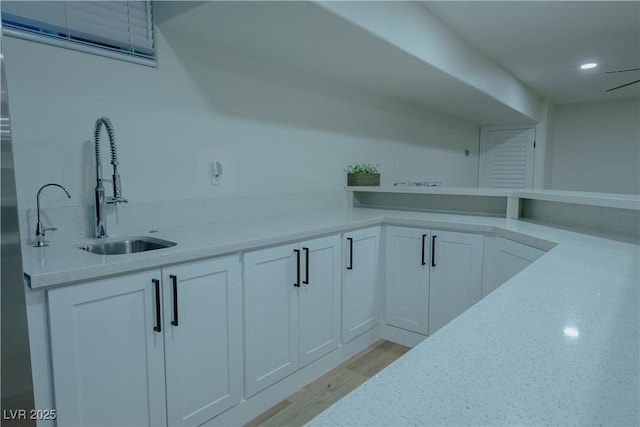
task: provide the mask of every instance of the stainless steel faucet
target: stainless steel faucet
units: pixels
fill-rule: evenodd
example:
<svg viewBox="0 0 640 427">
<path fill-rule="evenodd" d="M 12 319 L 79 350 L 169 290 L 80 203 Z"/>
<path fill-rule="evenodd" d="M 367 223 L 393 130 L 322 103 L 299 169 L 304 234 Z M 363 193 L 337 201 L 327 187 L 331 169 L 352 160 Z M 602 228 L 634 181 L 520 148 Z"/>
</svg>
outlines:
<svg viewBox="0 0 640 427">
<path fill-rule="evenodd" d="M 94 225 L 96 238 L 108 238 L 106 222 L 106 205 L 114 205 L 118 203 L 127 203 L 126 199 L 122 197 L 120 178 L 118 172 L 117 150 L 114 130 L 110 120 L 106 117 L 99 117 L 95 124 L 94 136 L 95 150 L 96 172 L 96 183 L 94 203 L 95 207 L 94 211 L 95 217 Z M 110 143 L 111 159 L 111 164 L 113 167 L 113 173 L 111 181 L 102 178 L 102 169 L 100 157 L 100 134 L 103 125 L 106 128 Z M 104 182 L 111 182 L 113 186 L 113 196 L 109 197 L 105 196 Z"/>
<path fill-rule="evenodd" d="M 43 227 L 40 217 L 40 205 L 39 198 L 42 191 L 45 187 L 52 186 L 58 187 L 62 189 L 66 194 L 68 198 L 72 198 L 69 193 L 63 186 L 55 183 L 49 183 L 44 185 L 38 190 L 37 195 L 37 223 L 35 233 L 36 238 L 33 245 L 35 247 L 44 247 L 49 245 L 49 242 L 45 240 L 45 233 L 48 231 L 54 231 L 58 230 L 54 227 Z"/>
</svg>

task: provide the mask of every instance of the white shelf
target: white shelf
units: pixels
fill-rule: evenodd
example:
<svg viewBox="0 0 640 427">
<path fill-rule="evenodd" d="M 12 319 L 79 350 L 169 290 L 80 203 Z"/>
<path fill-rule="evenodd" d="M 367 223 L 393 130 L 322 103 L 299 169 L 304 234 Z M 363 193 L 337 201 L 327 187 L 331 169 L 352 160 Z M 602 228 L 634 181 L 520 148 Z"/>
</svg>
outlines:
<svg viewBox="0 0 640 427">
<path fill-rule="evenodd" d="M 623 194 L 609 193 L 597 193 L 559 190 L 517 190 L 514 195 L 522 199 L 527 199 L 587 205 L 623 209 L 637 210 L 640 211 L 640 196 Z"/>
<path fill-rule="evenodd" d="M 356 186 L 346 186 L 347 192 L 356 193 L 388 193 L 411 194 L 465 196 L 504 197 L 508 198 L 536 200 L 604 207 L 640 211 L 640 196 L 635 195 L 608 193 L 600 193 L 542 189 L 534 190 L 484 188 L 462 187 L 433 187 L 375 186 L 362 187 Z"/>
<path fill-rule="evenodd" d="M 469 196 L 483 196 L 506 197 L 512 196 L 513 190 L 505 189 L 485 188 L 463 187 L 445 187 L 439 186 L 435 187 L 419 186 L 347 186 L 345 190 L 353 192 L 391 193 L 420 194 L 452 195 Z"/>
</svg>

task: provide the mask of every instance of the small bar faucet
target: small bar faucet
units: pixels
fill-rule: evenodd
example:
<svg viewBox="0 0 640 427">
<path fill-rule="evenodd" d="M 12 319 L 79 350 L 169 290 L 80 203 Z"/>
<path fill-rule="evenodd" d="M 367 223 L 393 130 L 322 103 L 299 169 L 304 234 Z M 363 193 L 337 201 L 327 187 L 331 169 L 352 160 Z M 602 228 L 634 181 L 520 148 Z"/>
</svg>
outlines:
<svg viewBox="0 0 640 427">
<path fill-rule="evenodd" d="M 72 198 L 69 193 L 63 186 L 55 183 L 49 183 L 44 185 L 38 190 L 37 195 L 37 223 L 35 233 L 36 238 L 33 245 L 35 247 L 45 247 L 49 245 L 49 242 L 45 240 L 45 235 L 46 231 L 54 231 L 58 230 L 54 227 L 43 227 L 40 217 L 40 204 L 39 200 L 40 194 L 45 187 L 52 186 L 58 187 L 62 189 L 66 194 L 68 198 Z"/>
<path fill-rule="evenodd" d="M 118 166 L 116 142 L 113 127 L 110 121 L 107 117 L 99 117 L 95 123 L 94 136 L 95 151 L 96 173 L 96 182 L 94 204 L 95 207 L 94 212 L 95 215 L 94 228 L 96 238 L 108 238 L 106 220 L 106 205 L 114 205 L 118 203 L 128 203 L 121 193 L 121 185 L 117 167 Z M 100 157 L 100 134 L 103 124 L 106 129 L 109 138 L 111 155 L 111 164 L 113 167 L 113 173 L 111 181 L 102 178 L 102 169 Z M 105 197 L 104 182 L 112 182 L 113 188 L 113 197 Z"/>
</svg>

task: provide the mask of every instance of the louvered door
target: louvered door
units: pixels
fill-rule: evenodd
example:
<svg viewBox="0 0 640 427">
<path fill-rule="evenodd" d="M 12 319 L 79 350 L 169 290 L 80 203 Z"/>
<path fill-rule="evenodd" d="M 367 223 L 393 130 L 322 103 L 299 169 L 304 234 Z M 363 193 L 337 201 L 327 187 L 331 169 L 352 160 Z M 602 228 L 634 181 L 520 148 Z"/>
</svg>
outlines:
<svg viewBox="0 0 640 427">
<path fill-rule="evenodd" d="M 531 188 L 533 184 L 535 128 L 527 128 L 525 129 L 491 130 L 483 132 L 483 139 L 481 157 L 480 186 L 485 187 L 508 188 Z"/>
</svg>

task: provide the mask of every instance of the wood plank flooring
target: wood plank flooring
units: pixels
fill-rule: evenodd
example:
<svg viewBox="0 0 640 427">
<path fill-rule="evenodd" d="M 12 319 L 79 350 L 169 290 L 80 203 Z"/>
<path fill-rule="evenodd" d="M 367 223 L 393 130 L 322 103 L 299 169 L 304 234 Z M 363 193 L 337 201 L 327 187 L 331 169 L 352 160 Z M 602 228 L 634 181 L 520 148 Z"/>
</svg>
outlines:
<svg viewBox="0 0 640 427">
<path fill-rule="evenodd" d="M 410 348 L 384 340 L 380 340 L 354 356 L 263 413 L 244 426 L 251 427 L 302 426 L 388 365 L 408 351 Z"/>
</svg>

